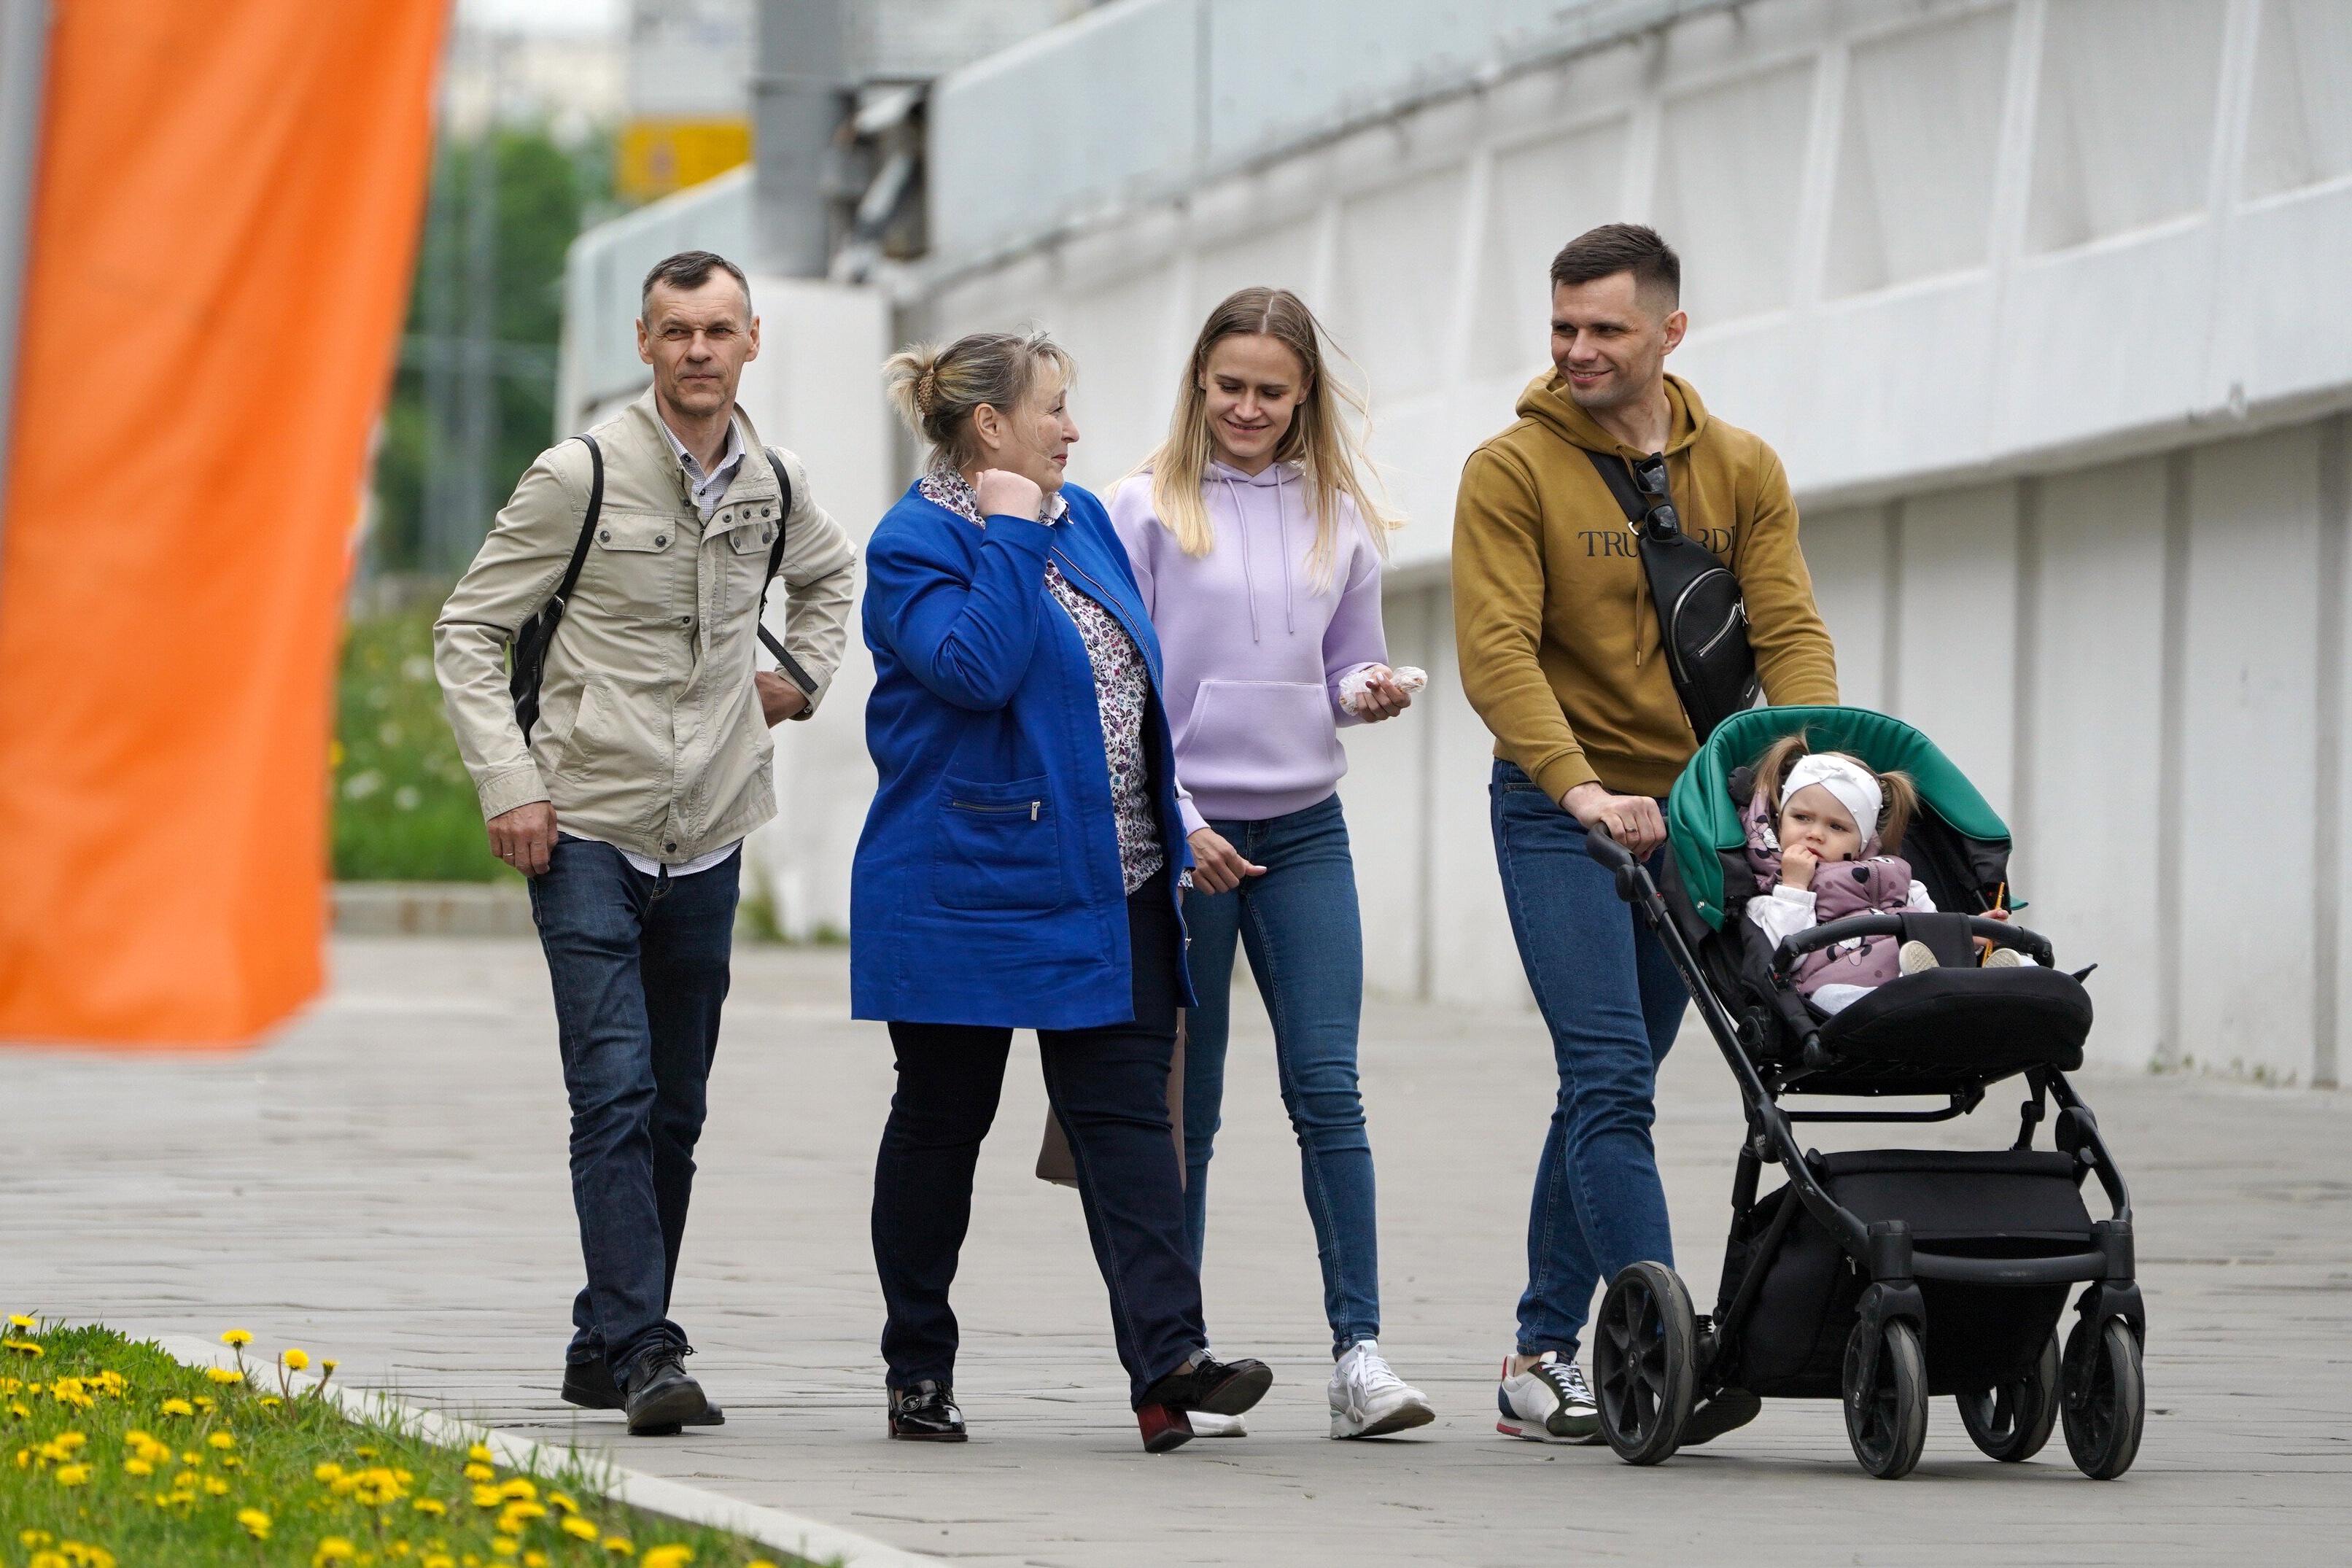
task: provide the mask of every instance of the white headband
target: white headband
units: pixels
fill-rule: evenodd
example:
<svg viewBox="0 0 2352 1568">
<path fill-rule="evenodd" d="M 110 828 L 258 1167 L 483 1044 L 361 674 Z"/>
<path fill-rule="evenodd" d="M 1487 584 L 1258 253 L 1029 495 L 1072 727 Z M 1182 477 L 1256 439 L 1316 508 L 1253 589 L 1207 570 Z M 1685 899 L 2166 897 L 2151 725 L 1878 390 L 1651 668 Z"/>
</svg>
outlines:
<svg viewBox="0 0 2352 1568">
<path fill-rule="evenodd" d="M 1877 777 L 1848 758 L 1833 753 L 1809 753 L 1799 760 L 1787 778 L 1781 795 L 1783 806 L 1799 790 L 1816 784 L 1825 788 L 1846 808 L 1865 842 L 1876 835 L 1884 796 Z"/>
</svg>

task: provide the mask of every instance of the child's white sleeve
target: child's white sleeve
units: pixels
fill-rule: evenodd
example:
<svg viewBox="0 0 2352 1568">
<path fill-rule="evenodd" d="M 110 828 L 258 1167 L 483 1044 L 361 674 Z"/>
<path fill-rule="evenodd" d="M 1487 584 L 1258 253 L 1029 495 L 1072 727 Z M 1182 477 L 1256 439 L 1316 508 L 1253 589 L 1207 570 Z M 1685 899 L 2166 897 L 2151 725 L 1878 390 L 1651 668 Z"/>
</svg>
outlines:
<svg viewBox="0 0 2352 1568">
<path fill-rule="evenodd" d="M 1907 890 L 1906 902 L 1909 909 L 1921 911 L 1934 912 L 1937 909 L 1927 889 L 1922 882 L 1913 879 Z"/>
<path fill-rule="evenodd" d="M 1810 929 L 1818 924 L 1812 890 L 1777 885 L 1769 896 L 1759 895 L 1749 900 L 1745 906 L 1746 917 L 1761 931 L 1774 948 L 1792 934 Z"/>
</svg>

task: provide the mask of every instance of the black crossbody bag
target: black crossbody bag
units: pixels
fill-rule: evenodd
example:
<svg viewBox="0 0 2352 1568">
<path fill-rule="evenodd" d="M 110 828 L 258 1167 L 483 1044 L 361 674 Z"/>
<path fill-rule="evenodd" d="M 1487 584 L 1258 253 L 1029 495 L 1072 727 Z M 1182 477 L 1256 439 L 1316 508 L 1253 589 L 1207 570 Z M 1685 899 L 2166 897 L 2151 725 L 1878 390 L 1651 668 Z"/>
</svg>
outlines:
<svg viewBox="0 0 2352 1568">
<path fill-rule="evenodd" d="M 1671 498 L 1667 468 L 1663 455 L 1654 455 L 1637 463 L 1583 448 L 1633 528 L 1675 689 L 1698 742 L 1704 743 L 1715 726 L 1754 703 L 1760 690 L 1744 602 L 1737 577 L 1706 545 L 1684 532 Z"/>
<path fill-rule="evenodd" d="M 527 746 L 535 725 L 547 652 L 575 588 L 601 512 L 604 485 L 604 466 L 600 446 L 592 435 L 576 437 L 587 447 L 593 462 L 590 495 L 580 532 L 556 594 L 519 628 L 512 644 L 509 669 L 509 689 L 517 720 Z M 761 585 L 759 612 L 763 624 L 765 598 L 784 554 L 793 493 L 785 467 L 772 448 L 765 454 L 781 488 L 780 523 Z M 781 671 L 805 693 L 814 696 L 817 683 L 764 626 L 759 623 L 759 637 L 777 659 Z"/>
</svg>

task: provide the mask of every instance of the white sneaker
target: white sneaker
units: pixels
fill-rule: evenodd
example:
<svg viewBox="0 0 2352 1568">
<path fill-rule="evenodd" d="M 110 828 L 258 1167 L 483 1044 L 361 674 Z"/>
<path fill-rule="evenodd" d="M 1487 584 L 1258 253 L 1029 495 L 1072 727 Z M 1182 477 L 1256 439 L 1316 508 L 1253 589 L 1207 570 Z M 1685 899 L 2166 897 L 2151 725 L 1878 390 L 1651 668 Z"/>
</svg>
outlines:
<svg viewBox="0 0 2352 1568">
<path fill-rule="evenodd" d="M 1498 1393 L 1498 1433 L 1531 1441 L 1589 1445 L 1602 1440 L 1597 1408 L 1580 1367 L 1549 1352 L 1525 1372 L 1513 1373 L 1509 1356 L 1502 1363 Z"/>
<path fill-rule="evenodd" d="M 1381 1353 L 1376 1340 L 1363 1340 L 1353 1345 L 1339 1359 L 1326 1391 L 1330 1409 L 1330 1436 L 1334 1438 L 1351 1438 L 1389 1435 L 1427 1424 L 1434 1419 L 1434 1411 L 1422 1392 L 1399 1379 Z"/>
<path fill-rule="evenodd" d="M 1243 1437 L 1249 1434 L 1244 1415 L 1225 1415 L 1197 1410 L 1186 1413 L 1192 1436 L 1196 1438 L 1224 1437 Z"/>
</svg>

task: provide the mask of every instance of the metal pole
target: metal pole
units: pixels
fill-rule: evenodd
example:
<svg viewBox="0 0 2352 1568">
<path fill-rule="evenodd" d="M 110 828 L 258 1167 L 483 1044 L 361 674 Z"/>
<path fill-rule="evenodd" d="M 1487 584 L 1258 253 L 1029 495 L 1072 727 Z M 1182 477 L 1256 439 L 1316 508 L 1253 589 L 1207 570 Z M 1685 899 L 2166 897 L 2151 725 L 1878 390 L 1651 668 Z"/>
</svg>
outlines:
<svg viewBox="0 0 2352 1568">
<path fill-rule="evenodd" d="M 501 51 L 499 38 L 484 36 L 488 112 L 471 155 L 467 226 L 467 307 L 465 349 L 460 393 L 464 424 L 462 475 L 446 559 L 435 563 L 445 570 L 463 567 L 488 529 L 489 479 L 498 426 L 498 380 L 493 358 L 497 335 L 499 122 Z"/>
<path fill-rule="evenodd" d="M 842 0 L 761 0 L 753 95 L 755 147 L 754 244 L 757 269 L 791 276 L 823 277 L 830 265 L 833 239 L 827 176 L 835 136 L 845 114 L 847 86 L 845 50 L 845 9 Z"/>
<path fill-rule="evenodd" d="M 24 273 L 29 253 L 31 208 L 40 141 L 41 113 L 50 18 L 49 0 L 0 0 L 0 541 L 5 541 L 8 461 Z"/>
</svg>

